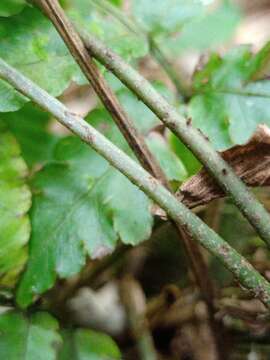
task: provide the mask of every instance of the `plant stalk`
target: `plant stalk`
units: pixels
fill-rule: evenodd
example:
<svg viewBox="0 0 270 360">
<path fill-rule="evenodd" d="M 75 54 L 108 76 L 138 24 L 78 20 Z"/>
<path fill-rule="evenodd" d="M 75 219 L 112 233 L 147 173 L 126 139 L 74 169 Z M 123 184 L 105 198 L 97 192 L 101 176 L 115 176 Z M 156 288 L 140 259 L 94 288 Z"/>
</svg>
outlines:
<svg viewBox="0 0 270 360">
<path fill-rule="evenodd" d="M 20 92 L 33 101 L 46 111 L 52 114 L 59 122 L 65 126 L 89 145 L 109 162 L 113 166 L 126 176 L 165 211 L 177 224 L 185 229 L 193 239 L 199 243 L 218 259 L 234 276 L 237 281 L 265 304 L 270 310 L 270 284 L 251 264 L 200 219 L 181 203 L 156 179 L 137 163 L 107 139 L 94 128 L 80 117 L 70 112 L 63 104 L 32 82 L 19 72 L 0 59 L 0 78 L 7 82 Z"/>
<path fill-rule="evenodd" d="M 97 68 L 92 59 L 73 26 L 68 19 L 56 0 L 35 0 L 41 9 L 52 22 L 70 50 L 74 58 L 77 62 L 86 77 L 95 88 L 97 93 L 101 98 L 104 104 L 113 117 L 120 130 L 130 145 L 142 166 L 152 174 L 156 178 L 162 182 L 170 190 L 170 184 L 164 173 L 148 149 L 143 136 L 140 135 L 129 119 L 112 91 L 106 83 L 102 75 Z M 212 313 L 214 309 L 213 303 L 214 295 L 214 287 L 209 276 L 207 267 L 199 248 L 179 226 L 175 224 L 177 230 L 183 241 L 186 252 L 197 283 L 201 290 L 203 297 Z"/>
<path fill-rule="evenodd" d="M 166 180 L 162 171 L 159 165 L 151 153 L 146 145 L 143 137 L 134 126 L 132 121 L 128 116 L 120 104 L 117 98 L 109 86 L 96 65 L 93 59 L 89 54 L 80 37 L 77 33 L 72 24 L 65 15 L 57 0 L 32 0 L 45 14 L 53 24 L 66 44 L 74 58 L 106 108 L 119 128 L 131 148 L 136 154 L 141 164 L 149 171 L 157 176 L 165 184 Z"/>
<path fill-rule="evenodd" d="M 214 149 L 208 139 L 202 134 L 200 130 L 192 126 L 192 119 L 187 119 L 178 113 L 152 86 L 148 81 L 116 54 L 99 41 L 89 34 L 81 33 L 83 40 L 91 55 L 94 57 L 110 70 L 116 76 L 146 104 L 169 129 L 175 133 L 204 165 L 216 180 L 227 195 L 231 196 L 232 200 L 257 231 L 270 248 L 270 218 L 269 214 L 262 204 L 258 201 L 241 180 L 236 175 L 233 170 Z"/>
<path fill-rule="evenodd" d="M 90 0 L 94 5 L 107 14 L 111 15 L 120 22 L 131 32 L 140 37 L 144 37 L 146 42 L 148 43 L 151 54 L 165 72 L 175 87 L 178 97 L 184 101 L 186 101 L 189 97 L 188 90 L 182 80 L 160 47 L 157 43 L 152 35 L 144 31 L 135 21 L 135 20 L 130 18 L 121 12 L 121 10 L 106 0 Z"/>
</svg>

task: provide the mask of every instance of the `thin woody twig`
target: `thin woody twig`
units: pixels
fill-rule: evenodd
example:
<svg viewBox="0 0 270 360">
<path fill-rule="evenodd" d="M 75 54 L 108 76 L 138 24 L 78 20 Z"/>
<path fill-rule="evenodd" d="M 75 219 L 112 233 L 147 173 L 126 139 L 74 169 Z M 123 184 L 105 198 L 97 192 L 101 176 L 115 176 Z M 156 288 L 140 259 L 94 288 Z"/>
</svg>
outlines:
<svg viewBox="0 0 270 360">
<path fill-rule="evenodd" d="M 181 139 L 204 165 L 207 170 L 213 177 L 225 193 L 231 197 L 235 204 L 254 227 L 265 242 L 270 246 L 270 218 L 269 214 L 264 207 L 248 189 L 242 181 L 237 176 L 233 170 L 221 156 L 216 152 L 207 138 L 197 129 L 192 124 L 192 119 L 186 119 L 163 98 L 151 85 L 148 81 L 116 54 L 95 38 L 90 34 L 80 33 L 90 53 L 94 57 L 104 65 L 141 99 L 157 116 L 161 121 Z"/>
<path fill-rule="evenodd" d="M 72 55 L 79 65 L 84 74 L 91 84 L 104 105 L 111 115 L 127 141 L 137 156 L 140 162 L 144 167 L 146 169 L 157 176 L 166 185 L 166 180 L 160 167 L 147 147 L 142 135 L 136 129 L 126 113 L 121 106 L 117 98 L 108 85 L 92 58 L 89 54 L 82 41 L 71 23 L 65 15 L 57 0 L 33 0 L 53 23 L 59 33 L 68 47 Z"/>
<path fill-rule="evenodd" d="M 36 0 L 37 4 L 52 22 L 60 34 L 85 75 L 95 89 L 97 93 L 101 98 L 104 104 L 112 115 L 116 123 L 129 143 L 142 166 L 158 179 L 169 189 L 170 185 L 165 175 L 148 149 L 143 137 L 139 133 L 128 118 L 114 94 L 106 83 L 74 28 L 67 18 L 63 10 L 59 5 L 57 0 Z M 182 239 L 194 273 L 195 279 L 201 289 L 202 294 L 213 313 L 213 302 L 214 297 L 214 288 L 211 282 L 207 267 L 197 244 L 192 241 L 179 225 L 175 225 Z"/>
</svg>

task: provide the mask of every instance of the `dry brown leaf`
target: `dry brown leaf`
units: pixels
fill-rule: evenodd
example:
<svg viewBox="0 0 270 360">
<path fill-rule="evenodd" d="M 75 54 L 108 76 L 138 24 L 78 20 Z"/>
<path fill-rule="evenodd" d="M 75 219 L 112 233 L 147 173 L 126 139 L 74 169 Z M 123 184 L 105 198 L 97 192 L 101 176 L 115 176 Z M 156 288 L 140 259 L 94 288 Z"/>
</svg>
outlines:
<svg viewBox="0 0 270 360">
<path fill-rule="evenodd" d="M 270 129 L 265 125 L 259 125 L 254 135 L 246 145 L 236 146 L 220 154 L 228 162 L 235 171 L 236 174 L 249 186 L 253 187 L 270 186 Z M 199 173 L 192 177 L 180 187 L 176 194 L 179 200 L 184 203 L 187 207 L 192 208 L 197 206 L 206 204 L 215 199 L 224 196 L 224 193 L 207 171 L 203 168 Z"/>
</svg>

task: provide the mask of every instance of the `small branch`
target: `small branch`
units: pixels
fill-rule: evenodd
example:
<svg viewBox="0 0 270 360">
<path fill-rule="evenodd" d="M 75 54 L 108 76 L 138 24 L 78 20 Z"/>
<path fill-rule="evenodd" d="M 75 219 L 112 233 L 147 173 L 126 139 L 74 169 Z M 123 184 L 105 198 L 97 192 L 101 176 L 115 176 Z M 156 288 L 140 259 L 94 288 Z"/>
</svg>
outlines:
<svg viewBox="0 0 270 360">
<path fill-rule="evenodd" d="M 231 168 L 214 149 L 207 138 L 197 129 L 193 127 L 191 119 L 186 119 L 182 116 L 153 88 L 149 82 L 117 55 L 89 34 L 82 34 L 85 43 L 91 55 L 98 60 L 111 71 L 128 87 L 158 116 L 160 120 L 178 136 L 191 150 L 195 155 L 205 166 L 207 170 L 216 180 L 225 193 L 229 195 L 243 214 L 255 228 L 266 243 L 270 246 L 270 218 L 269 214 L 264 207 L 247 188 L 244 183 L 240 180 Z"/>
<path fill-rule="evenodd" d="M 169 181 L 148 149 L 144 139 L 130 121 L 114 94 L 109 87 L 95 65 L 92 59 L 73 26 L 69 21 L 61 7 L 59 5 L 57 0 L 38 0 L 36 1 L 47 16 L 53 23 L 61 36 L 70 50 L 74 58 L 87 78 L 93 86 L 100 97 L 133 150 L 141 165 L 160 181 L 169 189 L 170 187 Z M 200 288 L 208 306 L 213 311 L 214 288 L 211 282 L 207 267 L 205 263 L 199 248 L 179 226 L 175 224 L 180 236 L 183 240 L 186 251 L 190 261 L 189 261 L 197 282 Z"/>
<path fill-rule="evenodd" d="M 184 99 L 182 100 L 187 100 L 189 96 L 186 86 L 182 82 L 182 80 L 160 47 L 153 38 L 153 37 L 142 29 L 136 21 L 125 14 L 118 8 L 106 0 L 90 0 L 93 4 L 104 12 L 109 15 L 113 15 L 115 19 L 122 23 L 129 31 L 140 37 L 144 37 L 146 42 L 148 42 L 151 54 L 163 69 L 176 88 L 178 97 Z"/>
<path fill-rule="evenodd" d="M 256 271 L 250 263 L 217 234 L 206 225 L 194 214 L 187 208 L 172 194 L 145 170 L 116 146 L 107 139 L 88 123 L 78 116 L 73 114 L 61 103 L 28 79 L 1 59 L 0 60 L 0 78 L 12 85 L 20 92 L 32 100 L 45 110 L 52 114 L 59 122 L 65 126 L 89 145 L 117 169 L 128 178 L 155 202 L 166 211 L 169 216 L 180 226 L 184 228 L 194 240 L 198 242 L 203 246 L 220 261 L 231 272 L 241 285 L 250 291 L 255 297 L 259 299 L 270 309 L 270 285 L 266 279 Z"/>
<path fill-rule="evenodd" d="M 114 120 L 133 151 L 134 151 L 143 167 L 154 174 L 166 185 L 166 180 L 162 171 L 159 165 L 152 155 L 145 143 L 143 136 L 139 133 L 120 104 L 117 98 L 108 85 L 84 45 L 73 26 L 65 15 L 57 0 L 34 0 L 34 1 L 51 21 L 68 47 L 72 55 L 80 67 L 82 71 L 93 87 L 95 91 Z"/>
</svg>

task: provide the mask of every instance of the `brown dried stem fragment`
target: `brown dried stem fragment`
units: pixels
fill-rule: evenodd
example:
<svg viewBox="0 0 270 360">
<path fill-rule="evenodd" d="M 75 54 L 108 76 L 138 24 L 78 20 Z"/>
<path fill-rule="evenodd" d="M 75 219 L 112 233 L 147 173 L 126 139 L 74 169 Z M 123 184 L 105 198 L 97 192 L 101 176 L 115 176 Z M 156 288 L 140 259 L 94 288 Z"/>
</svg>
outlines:
<svg viewBox="0 0 270 360">
<path fill-rule="evenodd" d="M 170 188 L 169 182 L 156 160 L 150 152 L 143 137 L 137 130 L 132 123 L 118 101 L 115 95 L 107 84 L 105 80 L 95 64 L 87 49 L 78 34 L 60 6 L 57 0 L 35 0 L 34 2 L 40 7 L 45 14 L 52 22 L 68 47 L 72 55 L 104 104 L 137 157 L 143 167 L 147 170 L 164 185 L 168 188 Z M 214 289 L 208 274 L 208 270 L 201 253 L 199 246 L 191 240 L 188 234 L 186 234 L 180 226 L 175 224 L 184 243 L 185 248 L 196 280 L 205 300 L 209 306 L 209 311 L 213 311 L 213 306 L 212 302 L 214 297 Z"/>
<path fill-rule="evenodd" d="M 248 186 L 253 187 L 270 186 L 270 129 L 265 125 L 259 125 L 254 135 L 246 145 L 236 146 L 222 153 L 221 154 L 224 160 L 225 160 L 229 163 L 236 173 Z M 226 195 L 213 178 L 209 175 L 207 171 L 203 168 L 199 173 L 191 178 L 180 187 L 176 194 L 179 200 L 183 202 L 187 207 L 192 208 L 197 206 L 204 205 L 217 198 L 223 197 Z"/>
</svg>

